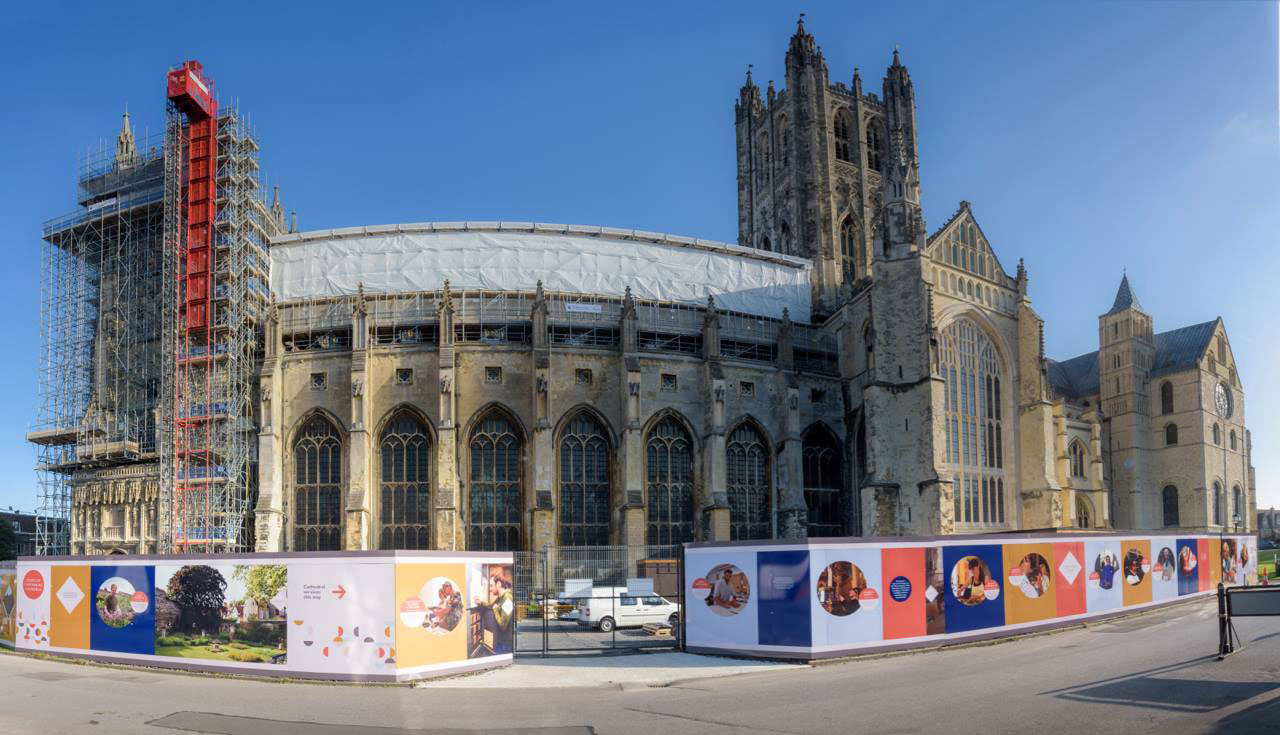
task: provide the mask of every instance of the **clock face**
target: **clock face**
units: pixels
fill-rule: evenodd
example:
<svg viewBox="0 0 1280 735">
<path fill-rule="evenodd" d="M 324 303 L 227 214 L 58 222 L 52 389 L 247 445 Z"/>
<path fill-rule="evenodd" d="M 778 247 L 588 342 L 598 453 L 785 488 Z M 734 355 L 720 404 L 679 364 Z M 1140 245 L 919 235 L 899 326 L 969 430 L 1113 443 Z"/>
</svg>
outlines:
<svg viewBox="0 0 1280 735">
<path fill-rule="evenodd" d="M 1215 395 L 1216 407 L 1218 415 L 1223 418 L 1230 418 L 1232 414 L 1232 397 L 1230 391 L 1225 385 L 1220 383 L 1217 387 Z"/>
</svg>

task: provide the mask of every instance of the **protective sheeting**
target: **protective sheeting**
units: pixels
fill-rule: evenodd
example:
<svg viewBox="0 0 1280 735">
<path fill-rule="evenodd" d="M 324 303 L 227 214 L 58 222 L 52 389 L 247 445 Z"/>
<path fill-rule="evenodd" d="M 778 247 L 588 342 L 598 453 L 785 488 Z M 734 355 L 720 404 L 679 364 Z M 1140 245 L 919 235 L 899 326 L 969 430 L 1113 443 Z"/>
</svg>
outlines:
<svg viewBox="0 0 1280 735">
<path fill-rule="evenodd" d="M 283 236 L 272 240 L 271 290 L 279 302 L 352 294 L 361 283 L 367 293 L 429 291 L 441 288 L 446 278 L 454 290 L 531 291 L 539 279 L 548 291 L 619 297 L 629 286 L 637 299 L 705 304 L 707 297 L 714 295 L 718 308 L 777 318 L 787 308 L 793 321 L 807 321 L 810 310 L 810 261 L 700 240 L 629 231 L 565 226 L 457 223 L 388 226 L 312 232 Z"/>
</svg>

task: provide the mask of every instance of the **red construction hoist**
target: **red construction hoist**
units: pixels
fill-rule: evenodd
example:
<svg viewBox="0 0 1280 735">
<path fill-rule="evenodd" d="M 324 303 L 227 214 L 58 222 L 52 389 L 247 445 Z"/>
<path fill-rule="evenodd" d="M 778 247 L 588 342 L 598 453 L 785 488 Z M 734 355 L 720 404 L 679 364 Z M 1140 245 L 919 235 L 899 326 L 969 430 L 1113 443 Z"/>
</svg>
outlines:
<svg viewBox="0 0 1280 735">
<path fill-rule="evenodd" d="M 180 553 L 200 549 L 212 551 L 214 524 L 211 494 L 217 483 L 226 481 L 225 473 L 217 470 L 222 459 L 214 449 L 215 415 L 211 398 L 218 357 L 214 335 L 213 293 L 214 251 L 213 233 L 216 214 L 217 107 L 212 80 L 205 77 L 202 63 L 191 59 L 167 74 L 167 97 L 172 106 L 185 118 L 177 166 L 183 202 L 169 203 L 180 208 L 186 231 L 185 241 L 179 245 L 176 280 L 180 285 L 177 329 L 174 421 L 175 460 L 174 513 L 174 549 Z"/>
</svg>

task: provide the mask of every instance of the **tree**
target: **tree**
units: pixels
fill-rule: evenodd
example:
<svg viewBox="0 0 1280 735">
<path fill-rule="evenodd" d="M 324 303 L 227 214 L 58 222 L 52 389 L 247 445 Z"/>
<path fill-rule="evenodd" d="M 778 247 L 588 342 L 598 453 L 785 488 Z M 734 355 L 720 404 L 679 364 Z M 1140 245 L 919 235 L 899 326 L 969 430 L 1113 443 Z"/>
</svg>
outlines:
<svg viewBox="0 0 1280 735">
<path fill-rule="evenodd" d="M 217 569 L 206 565 L 192 565 L 183 567 L 170 578 L 166 595 L 179 609 L 179 629 L 189 632 L 200 632 L 216 630 L 221 623 L 225 598 L 226 581 Z"/>
<path fill-rule="evenodd" d="M 287 567 L 283 565 L 236 565 L 233 572 L 233 578 L 244 581 L 246 589 L 246 597 L 254 600 L 262 610 L 279 592 L 287 584 Z"/>
<path fill-rule="evenodd" d="M 4 520 L 0 520 L 0 560 L 9 560 L 16 559 L 17 553 L 17 535 L 14 527 L 12 523 Z"/>
</svg>

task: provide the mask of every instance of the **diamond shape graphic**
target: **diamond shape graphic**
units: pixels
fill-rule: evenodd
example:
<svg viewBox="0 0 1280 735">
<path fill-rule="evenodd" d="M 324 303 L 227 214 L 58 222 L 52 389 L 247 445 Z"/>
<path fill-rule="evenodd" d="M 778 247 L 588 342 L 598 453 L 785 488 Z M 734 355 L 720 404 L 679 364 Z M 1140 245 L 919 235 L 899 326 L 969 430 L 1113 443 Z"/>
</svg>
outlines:
<svg viewBox="0 0 1280 735">
<path fill-rule="evenodd" d="M 85 595 L 71 577 L 68 577 L 57 591 L 56 596 L 69 615 L 80 603 L 84 599 Z"/>
<path fill-rule="evenodd" d="M 1083 566 L 1070 550 L 1066 555 L 1059 567 L 1059 572 L 1062 574 L 1068 585 L 1073 584 L 1081 571 Z"/>
<path fill-rule="evenodd" d="M 505 614 L 510 615 L 514 608 L 513 602 L 510 598 L 506 598 L 503 602 L 499 607 Z"/>
<path fill-rule="evenodd" d="M 938 593 L 935 588 L 931 585 L 927 585 L 924 594 L 927 602 L 931 603 L 938 597 Z"/>
</svg>

